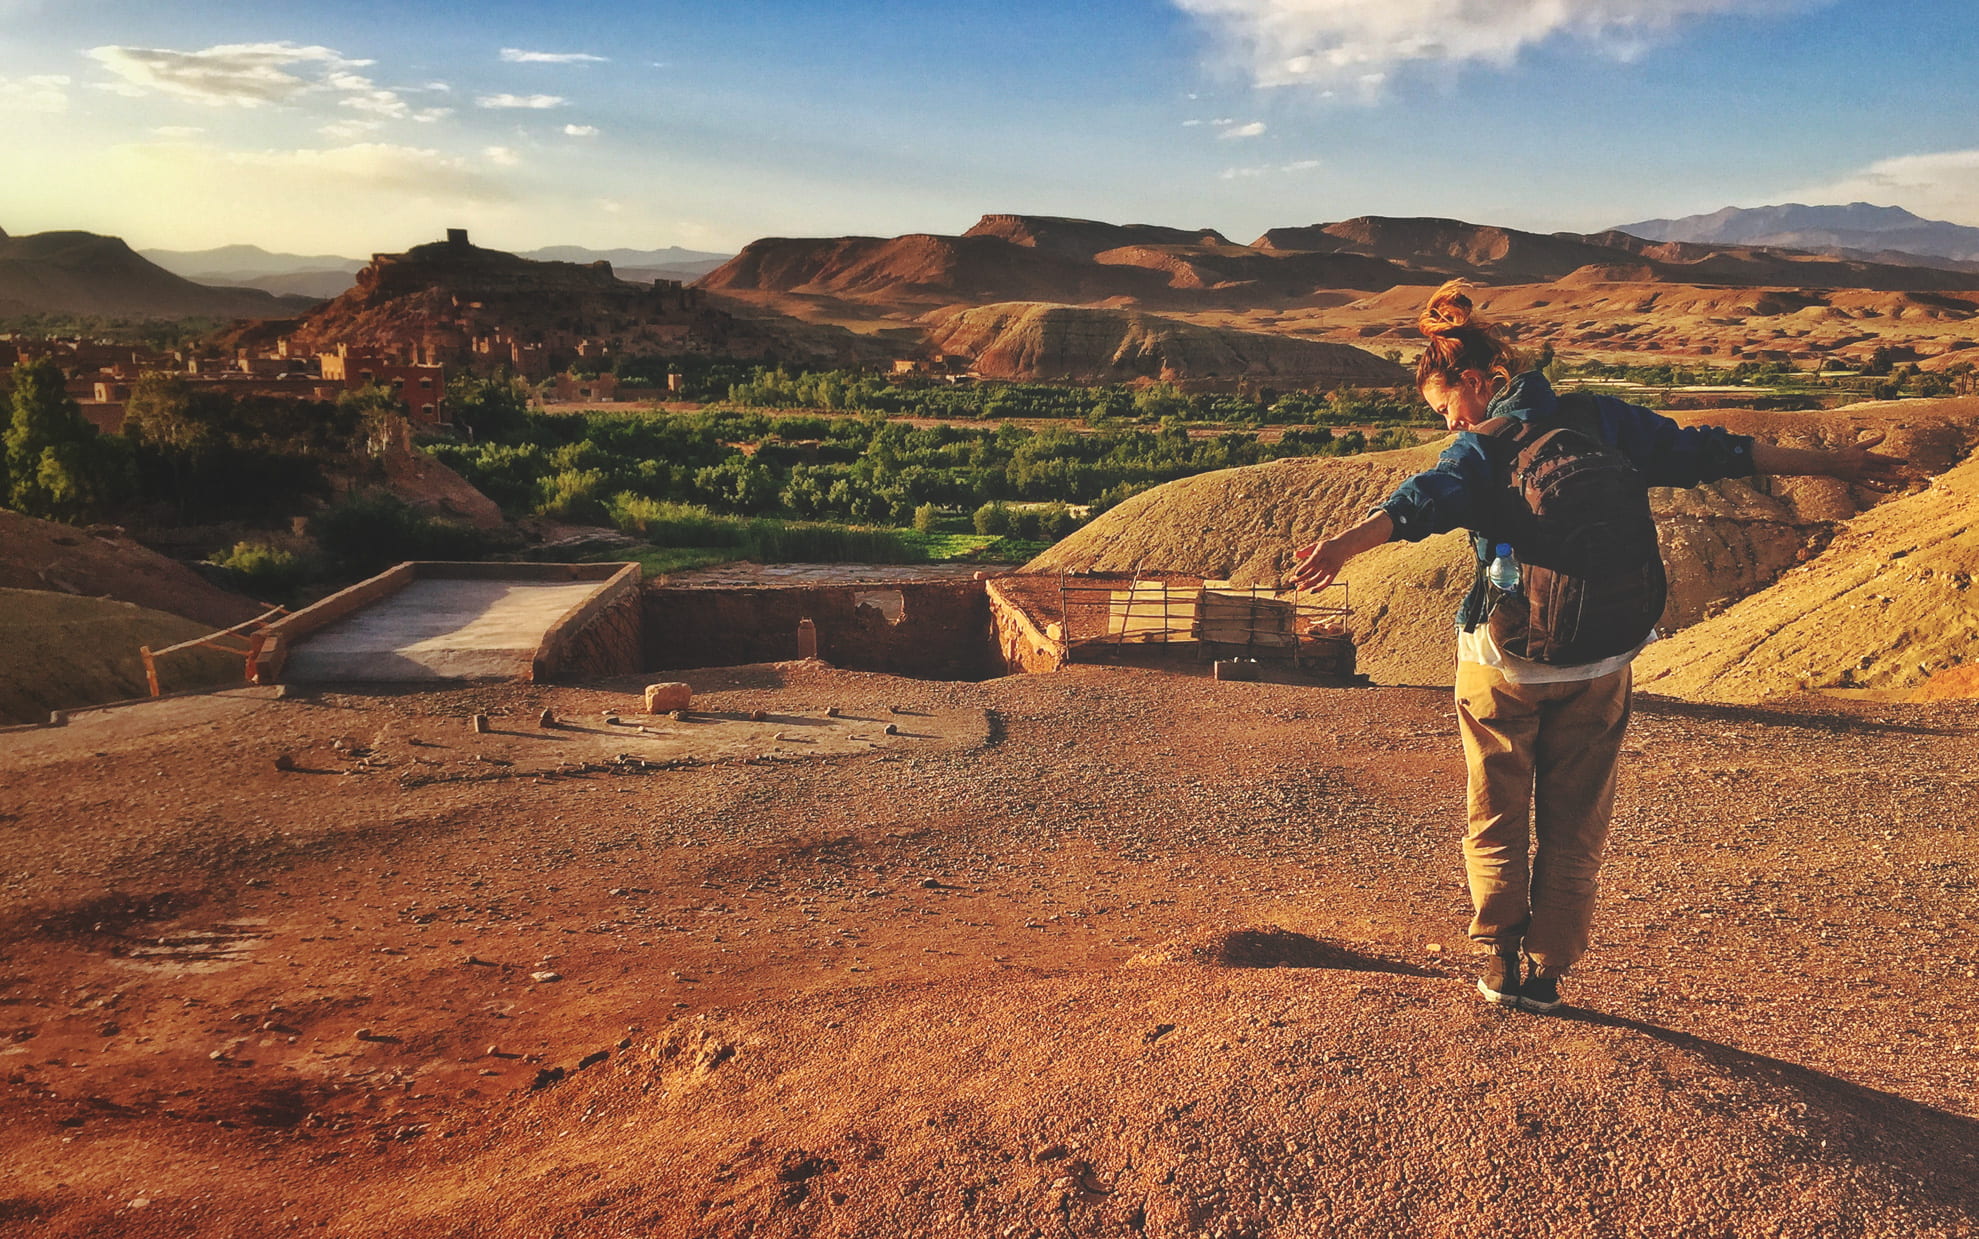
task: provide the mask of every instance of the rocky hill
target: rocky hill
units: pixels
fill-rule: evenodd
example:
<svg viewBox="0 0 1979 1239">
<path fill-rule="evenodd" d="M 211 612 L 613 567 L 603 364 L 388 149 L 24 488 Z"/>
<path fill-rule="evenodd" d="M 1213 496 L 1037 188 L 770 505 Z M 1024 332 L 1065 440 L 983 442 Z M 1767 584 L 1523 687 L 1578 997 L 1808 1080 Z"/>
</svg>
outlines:
<svg viewBox="0 0 1979 1239">
<path fill-rule="evenodd" d="M 1434 464 L 1442 445 L 1338 459 L 1293 459 L 1207 474 L 1166 484 L 1118 505 L 1026 566 L 1026 571 L 1155 569 L 1181 571 L 1248 584 L 1275 584 L 1288 578 L 1292 548 L 1350 524 L 1405 476 Z M 1684 652 L 1689 628 L 1721 613 L 1718 625 L 1733 623 L 1761 600 L 1738 601 L 1771 585 L 1799 563 L 1810 580 L 1828 580 L 1828 540 L 1881 497 L 1825 478 L 1727 480 L 1700 488 L 1651 492 L 1673 589 L 1662 627 L 1681 634 L 1656 656 L 1685 673 L 1659 679 L 1659 690 L 1707 695 L 1744 692 L 1749 682 L 1778 692 L 1783 668 L 1808 665 L 1789 638 L 1773 672 L 1717 688 Z M 1450 684 L 1454 665 L 1449 624 L 1475 570 L 1467 538 L 1455 533 L 1377 548 L 1352 562 L 1345 573 L 1362 670 L 1383 684 Z M 1893 449 L 1929 472 L 1948 470 L 1979 442 L 1979 400 L 1860 406 L 1827 414 L 1717 412 L 1682 416 L 1793 445 L 1835 445 L 1869 429 L 1887 431 Z M 1943 667 L 1966 629 L 1935 612 L 1953 634 L 1913 659 L 1890 656 L 1919 642 L 1899 634 L 1843 640 L 1827 663 L 1829 682 L 1846 685 L 1841 666 L 1869 652 L 1884 660 L 1879 681 L 1913 688 L 1928 675 L 1916 661 Z M 1904 583 L 1924 610 L 1964 596 L 1945 592 L 1956 567 L 1938 565 L 1933 576 Z M 1891 513 L 1874 529 L 1901 529 L 1903 520 L 1894 504 Z M 1882 555 L 1907 551 L 1886 538 Z"/>
<path fill-rule="evenodd" d="M 314 303 L 308 298 L 280 297 L 262 290 L 212 287 L 182 278 L 143 258 L 119 238 L 80 231 L 54 231 L 13 238 L 0 231 L 0 317 L 31 314 L 94 315 L 153 318 L 215 317 L 224 318 L 269 318 L 293 313 Z"/>
<path fill-rule="evenodd" d="M 702 350 L 740 356 L 824 356 L 853 360 L 875 351 L 870 345 L 802 324 L 766 321 L 759 311 L 739 316 L 718 305 L 704 292 L 674 282 L 634 283 L 617 279 L 609 263 L 539 262 L 472 245 L 464 235 L 415 247 L 402 254 L 377 254 L 348 291 L 295 324 L 289 334 L 294 348 L 328 351 L 340 344 L 434 357 L 450 364 L 544 372 L 567 363 L 587 344 L 633 354 Z"/>
<path fill-rule="evenodd" d="M 940 317 L 929 329 L 931 346 L 944 353 L 968 357 L 974 371 L 986 377 L 1122 383 L 1143 377 L 1178 382 L 1254 380 L 1284 386 L 1392 386 L 1409 381 L 1401 367 L 1357 348 L 1284 336 L 1199 326 L 1136 311 L 1077 307 L 1035 302 L 1010 302 L 957 310 Z"/>
<path fill-rule="evenodd" d="M 179 562 L 139 544 L 112 526 L 82 528 L 36 519 L 0 507 L 0 588 L 43 591 L 112 599 L 191 620 L 216 630 L 253 617 L 261 610 L 254 601 L 219 588 Z"/>
<path fill-rule="evenodd" d="M 874 298 L 897 303 L 945 304 L 960 301 L 980 302 L 1019 299 L 1041 299 L 1071 302 L 1151 294 L 1165 282 L 1149 273 L 1106 267 L 993 237 L 954 237 L 911 233 L 897 238 L 762 239 L 749 244 L 733 259 L 695 283 L 698 288 L 719 292 L 819 294 L 851 299 Z"/>
<path fill-rule="evenodd" d="M 1089 260 L 1101 252 L 1127 246 L 1230 246 L 1228 239 L 1214 229 L 1185 229 L 1143 224 L 1118 225 L 1075 218 L 989 213 L 963 234 L 967 237 L 990 237 L 1070 258 Z"/>
</svg>

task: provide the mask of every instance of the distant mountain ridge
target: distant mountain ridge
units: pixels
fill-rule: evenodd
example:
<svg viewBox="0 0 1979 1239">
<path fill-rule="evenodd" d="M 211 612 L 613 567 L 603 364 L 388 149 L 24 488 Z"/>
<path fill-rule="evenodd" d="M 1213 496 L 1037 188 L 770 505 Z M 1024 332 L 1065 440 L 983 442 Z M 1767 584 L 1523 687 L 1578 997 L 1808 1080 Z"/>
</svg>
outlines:
<svg viewBox="0 0 1979 1239">
<path fill-rule="evenodd" d="M 226 279 L 244 281 L 264 277 L 328 271 L 354 273 L 365 265 L 366 260 L 335 255 L 305 255 L 271 252 L 255 245 L 236 244 L 198 251 L 147 249 L 137 251 L 142 257 L 175 274 L 208 283 Z"/>
<path fill-rule="evenodd" d="M 1616 230 L 1649 240 L 1781 247 L 1866 257 L 1887 252 L 1979 263 L 1979 228 L 1923 218 L 1901 207 L 1856 202 L 1845 205 L 1811 205 L 1791 203 L 1752 208 L 1727 207 L 1715 212 L 1676 219 L 1653 219 L 1618 226 Z"/>
<path fill-rule="evenodd" d="M 0 316 L 46 313 L 158 317 L 266 318 L 295 313 L 313 302 L 301 298 L 281 297 L 264 290 L 235 287 L 213 287 L 184 278 L 142 257 L 120 238 L 81 231 L 53 231 L 12 238 L 0 230 Z"/>
<path fill-rule="evenodd" d="M 343 271 L 354 276 L 371 260 L 366 257 L 345 257 L 339 253 L 279 253 L 253 245 L 221 245 L 215 249 L 139 249 L 139 254 L 173 274 L 207 283 L 252 281 L 275 275 L 320 275 L 326 271 Z M 539 263 L 612 263 L 612 268 L 678 267 L 695 271 L 689 278 L 704 275 L 733 256 L 671 245 L 661 249 L 587 249 L 581 245 L 550 245 L 516 254 Z"/>
</svg>

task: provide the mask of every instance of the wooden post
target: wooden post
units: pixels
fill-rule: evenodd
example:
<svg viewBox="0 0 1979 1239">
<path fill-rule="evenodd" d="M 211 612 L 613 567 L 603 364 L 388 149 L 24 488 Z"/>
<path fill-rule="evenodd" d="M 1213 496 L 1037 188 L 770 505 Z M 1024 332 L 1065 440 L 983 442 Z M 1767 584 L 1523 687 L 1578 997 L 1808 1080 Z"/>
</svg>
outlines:
<svg viewBox="0 0 1979 1239">
<path fill-rule="evenodd" d="M 150 696 L 155 698 L 161 695 L 159 682 L 154 657 L 147 644 L 140 647 L 140 653 L 145 667 L 146 675 Z"/>
</svg>

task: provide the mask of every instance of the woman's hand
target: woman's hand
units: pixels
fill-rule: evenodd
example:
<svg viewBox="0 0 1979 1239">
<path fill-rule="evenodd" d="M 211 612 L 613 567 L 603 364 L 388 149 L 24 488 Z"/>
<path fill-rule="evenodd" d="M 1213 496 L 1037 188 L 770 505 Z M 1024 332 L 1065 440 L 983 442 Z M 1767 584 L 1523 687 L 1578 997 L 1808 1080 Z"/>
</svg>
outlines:
<svg viewBox="0 0 1979 1239">
<path fill-rule="evenodd" d="M 1294 588 L 1307 591 L 1317 591 L 1331 584 L 1349 559 L 1361 552 L 1388 541 L 1394 530 L 1393 520 L 1386 511 L 1377 510 L 1366 519 L 1342 533 L 1295 549 Z"/>
<path fill-rule="evenodd" d="M 1885 441 L 1885 433 L 1877 431 L 1865 439 L 1836 450 L 1789 448 L 1761 441 L 1753 444 L 1753 460 L 1756 473 L 1779 475 L 1826 475 L 1879 491 L 1895 490 L 1911 480 L 1911 471 L 1904 459 L 1871 450 Z"/>
<path fill-rule="evenodd" d="M 1341 545 L 1341 539 L 1336 537 L 1323 540 L 1295 549 L 1293 553 L 1296 564 L 1293 574 L 1293 585 L 1299 590 L 1315 592 L 1331 584 L 1352 554 Z"/>
<path fill-rule="evenodd" d="M 1908 480 L 1905 459 L 1870 450 L 1886 440 L 1886 432 L 1876 431 L 1868 438 L 1835 451 L 1832 455 L 1830 472 L 1837 478 L 1877 490 L 1894 490 Z"/>
</svg>

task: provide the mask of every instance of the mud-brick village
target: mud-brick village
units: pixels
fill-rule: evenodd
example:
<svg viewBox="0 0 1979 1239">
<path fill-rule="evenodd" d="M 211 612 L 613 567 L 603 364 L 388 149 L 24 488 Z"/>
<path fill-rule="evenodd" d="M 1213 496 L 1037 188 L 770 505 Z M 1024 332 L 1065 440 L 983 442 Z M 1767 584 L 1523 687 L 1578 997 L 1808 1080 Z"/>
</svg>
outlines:
<svg viewBox="0 0 1979 1239">
<path fill-rule="evenodd" d="M 0 2 L 0 143 L 12 152 L 0 246 L 0 1235 L 57 1239 L 1470 1239 L 1973 1239 L 1979 1212 L 1979 203 L 1962 3 L 1509 1 L 1487 6 L 1114 0 L 976 14 L 886 6 L 430 6 L 78 6 Z"/>
</svg>

